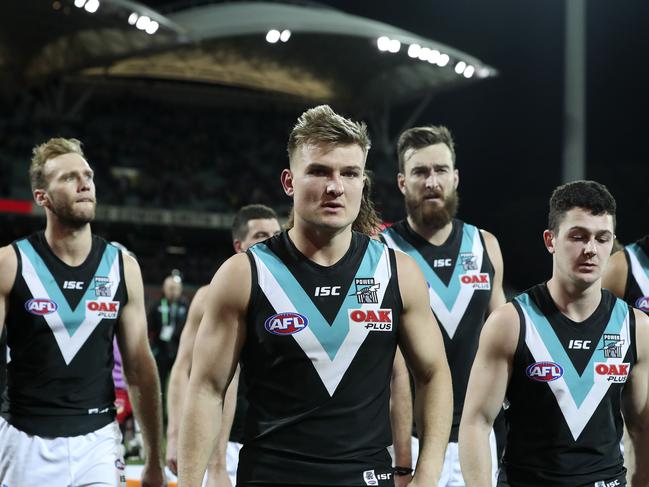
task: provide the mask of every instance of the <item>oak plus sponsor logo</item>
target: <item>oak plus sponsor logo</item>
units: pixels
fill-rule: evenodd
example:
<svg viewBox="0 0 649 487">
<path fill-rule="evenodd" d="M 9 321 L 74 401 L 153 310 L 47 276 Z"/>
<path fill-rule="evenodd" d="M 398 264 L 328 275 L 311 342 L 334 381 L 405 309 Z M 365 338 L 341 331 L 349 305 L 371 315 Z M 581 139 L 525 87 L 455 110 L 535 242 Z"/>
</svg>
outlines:
<svg viewBox="0 0 649 487">
<path fill-rule="evenodd" d="M 617 364 L 602 362 L 596 362 L 594 365 L 594 377 L 596 382 L 625 383 L 628 377 L 630 369 L 630 363 L 617 363 Z"/>
<path fill-rule="evenodd" d="M 528 366 L 526 370 L 526 375 L 531 379 L 540 382 L 550 382 L 558 379 L 563 376 L 563 368 L 558 363 L 554 362 L 545 361 L 543 362 L 537 362 Z"/>
<path fill-rule="evenodd" d="M 299 332 L 308 326 L 308 321 L 307 317 L 298 313 L 290 312 L 283 312 L 270 316 L 265 320 L 264 325 L 266 331 L 276 335 L 291 335 Z"/>
<path fill-rule="evenodd" d="M 352 310 L 348 310 L 349 321 L 351 326 L 362 326 L 369 331 L 384 332 L 391 332 L 393 323 L 392 318 L 392 309 L 354 309 Z"/>
<path fill-rule="evenodd" d="M 640 310 L 649 313 L 649 296 L 644 296 L 639 298 L 638 298 L 635 303 L 635 307 Z"/>
<path fill-rule="evenodd" d="M 25 308 L 30 314 L 41 316 L 53 313 L 57 311 L 58 307 L 57 303 L 50 299 L 46 298 L 32 298 L 25 303 Z"/>
<path fill-rule="evenodd" d="M 490 283 L 490 277 L 488 273 L 477 273 L 475 274 L 464 274 L 459 276 L 460 281 L 463 286 L 467 286 L 471 287 L 476 290 L 488 290 L 491 288 Z"/>
<path fill-rule="evenodd" d="M 88 300 L 86 303 L 86 311 L 87 315 L 93 315 L 98 317 L 102 319 L 117 319 L 119 313 L 119 309 L 120 303 L 117 301 L 107 301 Z"/>
</svg>

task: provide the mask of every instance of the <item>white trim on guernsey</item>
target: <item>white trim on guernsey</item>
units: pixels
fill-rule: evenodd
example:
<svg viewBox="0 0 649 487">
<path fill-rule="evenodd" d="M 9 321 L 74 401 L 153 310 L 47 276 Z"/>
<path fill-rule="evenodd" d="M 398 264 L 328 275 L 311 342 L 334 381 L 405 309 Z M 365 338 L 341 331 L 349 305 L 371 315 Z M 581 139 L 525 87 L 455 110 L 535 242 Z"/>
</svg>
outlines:
<svg viewBox="0 0 649 487">
<path fill-rule="evenodd" d="M 554 395 L 575 441 L 577 440 L 610 387 L 611 383 L 606 381 L 594 381 L 593 385 L 580 406 L 578 407 L 564 378 L 560 378 L 547 383 Z M 528 348 L 537 362 L 555 362 L 538 331 L 528 314 L 524 306 L 520 306 L 525 318 L 526 336 L 525 341 Z M 622 342 L 622 352 L 620 358 L 607 358 L 607 362 L 611 364 L 619 364 L 623 363 L 630 344 L 630 324 L 628 311 L 620 331 L 620 338 Z"/>
<path fill-rule="evenodd" d="M 474 287 L 467 285 L 461 285 L 458 295 L 450 311 L 444 302 L 435 291 L 429 282 L 428 287 L 431 308 L 448 335 L 452 339 L 469 305 L 475 291 Z M 464 273 L 471 275 L 481 273 L 484 252 L 484 248 L 480 238 L 480 230 L 476 227 L 472 244 L 472 252 L 476 257 L 477 270 L 468 270 Z M 400 248 L 387 232 L 381 234 L 385 239 L 387 245 L 393 249 L 398 250 L 407 254 L 404 250 Z M 460 264 L 456 259 L 456 266 Z"/>
<path fill-rule="evenodd" d="M 298 333 L 291 335 L 311 361 L 330 396 L 332 396 L 359 349 L 370 331 L 362 326 L 351 326 L 341 346 L 334 358 L 330 360 L 329 355 L 311 329 L 308 326 Z M 300 313 L 261 259 L 253 253 L 258 272 L 258 284 L 277 313 L 287 312 Z M 390 276 L 389 252 L 386 246 L 377 265 L 374 276 L 375 282 L 383 284 L 377 289 L 378 304 L 382 303 Z M 379 305 L 373 304 L 361 304 L 358 309 L 377 309 Z"/>
<path fill-rule="evenodd" d="M 66 364 L 69 365 L 95 328 L 101 322 L 102 318 L 95 314 L 85 316 L 84 320 L 74 334 L 70 336 L 59 313 L 56 311 L 42 316 L 52 331 Z M 23 270 L 22 275 L 33 297 L 37 298 L 46 297 L 50 298 L 35 269 L 25 253 L 20 249 Z M 120 284 L 119 259 L 117 255 L 112 264 L 108 277 L 111 283 L 111 295 L 107 297 L 97 297 L 95 301 L 106 302 L 112 301 Z M 80 302 L 77 306 L 85 306 L 85 302 Z"/>
<path fill-rule="evenodd" d="M 649 276 L 646 271 L 641 264 L 638 258 L 633 251 L 629 250 L 628 249 L 627 254 L 629 257 L 631 265 L 631 270 L 632 274 L 638 285 L 641 291 L 644 296 L 649 296 Z"/>
</svg>

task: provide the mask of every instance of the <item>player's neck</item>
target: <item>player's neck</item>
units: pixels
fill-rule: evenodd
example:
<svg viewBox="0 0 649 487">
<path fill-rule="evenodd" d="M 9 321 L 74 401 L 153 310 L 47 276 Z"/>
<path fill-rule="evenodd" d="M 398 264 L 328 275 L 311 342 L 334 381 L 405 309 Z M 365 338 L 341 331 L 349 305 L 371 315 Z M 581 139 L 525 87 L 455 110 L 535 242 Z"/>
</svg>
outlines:
<svg viewBox="0 0 649 487">
<path fill-rule="evenodd" d="M 329 266 L 333 265 L 341 259 L 346 253 L 350 247 L 352 235 L 351 225 L 342 230 L 335 230 L 314 228 L 310 228 L 296 224 L 297 225 L 288 231 L 288 236 L 299 251 L 308 258 L 319 265 L 325 266 Z"/>
<path fill-rule="evenodd" d="M 588 286 L 584 287 L 580 286 L 554 275 L 547 283 L 547 287 L 554 302 L 560 312 L 575 322 L 582 322 L 592 315 L 599 305 L 601 301 L 601 281 L 598 281 Z"/>
<path fill-rule="evenodd" d="M 410 215 L 407 219 L 409 225 L 419 235 L 430 243 L 437 246 L 444 244 L 447 240 L 451 233 L 453 228 L 453 220 L 449 221 L 447 224 L 440 228 L 427 227 L 424 225 L 418 225 Z"/>
<path fill-rule="evenodd" d="M 92 237 L 90 223 L 78 228 L 74 228 L 60 224 L 59 222 L 54 222 L 48 219 L 45 234 L 46 241 L 56 256 L 69 266 L 77 266 L 83 263 L 90 252 L 92 244 Z"/>
</svg>

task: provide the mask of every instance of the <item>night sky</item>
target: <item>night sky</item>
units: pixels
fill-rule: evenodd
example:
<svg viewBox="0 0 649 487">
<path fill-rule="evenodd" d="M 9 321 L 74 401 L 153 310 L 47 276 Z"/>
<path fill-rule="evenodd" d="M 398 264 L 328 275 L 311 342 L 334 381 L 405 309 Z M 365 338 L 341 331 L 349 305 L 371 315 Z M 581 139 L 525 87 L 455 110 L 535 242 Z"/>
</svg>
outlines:
<svg viewBox="0 0 649 487">
<path fill-rule="evenodd" d="M 496 68 L 500 76 L 464 88 L 438 94 L 416 124 L 446 124 L 454 133 L 460 179 L 460 218 L 492 232 L 499 238 L 505 262 L 505 278 L 514 289 L 521 290 L 550 277 L 551 259 L 543 246 L 541 235 L 546 226 L 547 202 L 551 191 L 560 183 L 563 136 L 563 67 L 565 0 L 426 0 L 373 1 L 365 0 L 330 0 L 320 2 L 353 14 L 376 19 L 459 49 Z M 606 184 L 618 201 L 618 237 L 622 243 L 628 243 L 649 232 L 649 166 L 644 149 L 649 136 L 649 104 L 646 92 L 649 82 L 647 59 L 649 52 L 649 3 L 645 0 L 587 0 L 587 97 L 586 177 Z M 401 127 L 413 105 L 396 109 L 392 118 L 393 132 Z M 192 4 L 173 0 L 142 0 L 147 5 L 166 13 L 170 4 Z M 400 207 L 379 208 L 390 221 L 404 215 Z M 367 164 L 372 168 L 372 153 Z M 395 182 L 393 190 L 399 200 Z"/>
<path fill-rule="evenodd" d="M 466 88 L 439 94 L 416 123 L 446 124 L 454 133 L 460 177 L 460 217 L 492 232 L 499 238 L 505 263 L 505 278 L 514 289 L 522 290 L 550 276 L 551 260 L 542 243 L 541 234 L 546 227 L 547 201 L 553 189 L 560 184 L 563 136 L 563 93 L 565 0 L 498 0 L 494 1 L 458 0 L 431 0 L 369 1 L 331 0 L 320 2 L 353 14 L 367 17 L 391 24 L 465 51 L 498 69 L 500 76 Z M 649 232 L 649 165 L 643 149 L 647 139 L 649 108 L 646 92 L 649 76 L 646 61 L 649 50 L 649 3 L 644 0 L 586 0 L 587 86 L 586 177 L 606 184 L 618 201 L 618 238 L 623 243 L 628 243 Z M 398 129 L 412 107 L 404 107 L 393 116 L 393 131 Z M 144 0 L 153 7 L 163 7 L 173 3 L 163 0 Z M 400 209 L 382 208 L 384 216 L 398 215 Z"/>
<path fill-rule="evenodd" d="M 427 1 L 403 0 L 398 2 L 338 1 L 323 2 L 351 13 L 390 23 L 462 50 L 497 68 L 501 75 L 497 78 L 438 96 L 417 123 L 444 123 L 453 131 L 457 144 L 457 165 L 460 171 L 460 217 L 491 231 L 499 238 L 505 262 L 505 274 L 513 288 L 522 289 L 550 276 L 552 261 L 542 245 L 541 234 L 546 227 L 547 201 L 553 188 L 560 184 L 563 135 L 563 63 L 565 3 L 557 0 L 484 2 L 463 0 Z M 606 184 L 618 201 L 618 238 L 626 244 L 649 232 L 649 163 L 644 150 L 648 135 L 649 104 L 646 92 L 649 76 L 646 61 L 649 50 L 649 2 L 638 0 L 615 2 L 608 0 L 588 0 L 586 13 L 587 49 L 587 114 L 586 177 Z"/>
</svg>

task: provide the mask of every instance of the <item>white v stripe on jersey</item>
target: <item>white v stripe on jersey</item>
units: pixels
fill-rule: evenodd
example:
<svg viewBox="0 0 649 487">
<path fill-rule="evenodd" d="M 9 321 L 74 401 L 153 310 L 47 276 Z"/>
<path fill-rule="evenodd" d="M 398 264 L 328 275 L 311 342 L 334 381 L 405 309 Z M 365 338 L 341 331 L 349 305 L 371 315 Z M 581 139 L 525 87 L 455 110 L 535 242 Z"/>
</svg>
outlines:
<svg viewBox="0 0 649 487">
<path fill-rule="evenodd" d="M 449 309 L 430 283 L 428 283 L 429 298 L 431 307 L 436 316 L 450 338 L 453 339 L 455 333 L 462 318 L 467 309 L 475 291 L 472 286 L 462 285 L 453 306 Z M 480 236 L 480 230 L 476 228 L 474 234 L 472 244 L 472 252 L 476 259 L 476 266 L 477 270 L 469 270 L 465 272 L 469 275 L 481 273 L 484 251 Z M 386 243 L 391 248 L 407 253 L 392 239 L 388 233 L 383 233 Z"/>
<path fill-rule="evenodd" d="M 581 405 L 578 408 L 564 377 L 547 383 L 554 395 L 575 441 L 577 440 L 610 387 L 611 383 L 595 381 Z M 521 306 L 525 320 L 525 340 L 527 347 L 537 362 L 551 362 L 555 361 L 548 350 L 533 322 L 526 311 L 525 307 Z M 607 358 L 608 363 L 615 364 L 623 363 L 630 344 L 630 324 L 628 311 L 620 331 L 620 338 L 622 342 L 622 352 L 619 358 Z"/>
<path fill-rule="evenodd" d="M 55 312 L 43 315 L 43 317 L 53 333 L 66 364 L 69 364 L 76 355 L 87 339 L 102 319 L 102 318 L 96 315 L 86 316 L 79 327 L 72 336 L 70 336 L 57 310 Z M 44 287 L 35 269 L 26 254 L 20 249 L 23 270 L 22 274 L 32 296 L 36 298 L 43 297 L 50 297 Z M 98 297 L 96 301 L 103 301 L 107 302 L 112 301 L 119 286 L 120 281 L 119 266 L 119 258 L 116 257 L 113 262 L 108 277 L 112 283 L 110 296 L 106 297 Z M 85 303 L 79 302 L 78 306 L 84 306 Z"/>
<path fill-rule="evenodd" d="M 644 296 L 649 296 L 649 277 L 644 269 L 641 264 L 639 260 L 633 251 L 629 250 L 627 253 L 630 259 L 631 267 L 631 272 Z"/>
<path fill-rule="evenodd" d="M 359 349 L 369 333 L 368 329 L 359 326 L 350 328 L 340 348 L 332 360 L 318 339 L 309 327 L 304 328 L 298 333 L 291 335 L 311 361 L 330 396 L 332 396 Z M 261 259 L 253 252 L 258 276 L 258 284 L 276 313 L 287 312 L 299 313 L 296 307 Z M 385 248 L 377 265 L 374 276 L 375 282 L 385 283 L 376 290 L 379 305 L 382 301 L 391 275 L 387 248 Z M 361 304 L 358 309 L 376 309 L 376 304 Z"/>
</svg>

